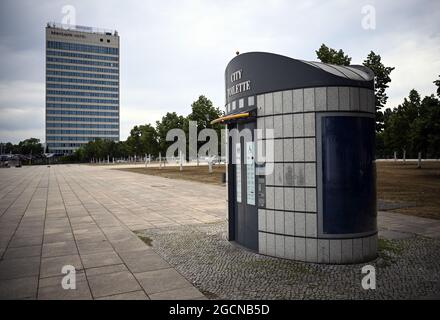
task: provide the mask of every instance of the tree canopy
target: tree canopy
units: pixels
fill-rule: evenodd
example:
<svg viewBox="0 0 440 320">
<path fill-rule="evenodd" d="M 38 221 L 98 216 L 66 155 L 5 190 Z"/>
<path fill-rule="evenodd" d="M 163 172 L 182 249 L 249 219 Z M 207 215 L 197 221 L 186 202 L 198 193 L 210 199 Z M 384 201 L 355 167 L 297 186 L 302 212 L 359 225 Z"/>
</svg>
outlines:
<svg viewBox="0 0 440 320">
<path fill-rule="evenodd" d="M 439 80 L 435 80 L 433 83 L 437 86 L 437 96 L 440 97 L 440 79 L 437 79 Z M 440 78 L 440 74 L 439 77 Z"/>
<path fill-rule="evenodd" d="M 319 60 L 324 63 L 326 63 L 338 65 L 342 65 L 346 66 L 350 65 L 351 59 L 352 58 L 347 55 L 345 55 L 344 51 L 342 49 L 336 50 L 328 47 L 324 44 L 322 44 L 320 48 L 316 51 L 315 51 Z"/>
<path fill-rule="evenodd" d="M 416 158 L 420 151 L 424 157 L 438 158 L 440 154 L 440 101 L 433 95 L 427 96 L 422 99 L 416 90 L 412 89 L 409 94 L 400 105 L 392 110 L 388 108 L 385 112 L 385 116 L 384 129 L 377 138 L 381 142 L 381 146 L 376 149 L 379 156 L 385 156 L 390 155 L 397 151 L 400 156 L 404 152 L 409 157 Z"/>
<path fill-rule="evenodd" d="M 43 154 L 44 153 L 44 149 L 39 139 L 35 138 L 30 138 L 19 142 L 19 143 L 15 145 L 9 142 L 7 143 L 2 144 L 2 151 L 5 155 L 10 153 L 15 154 L 38 156 Z"/>
<path fill-rule="evenodd" d="M 375 100 L 376 112 L 376 131 L 381 132 L 384 128 L 384 116 L 381 110 L 385 105 L 388 99 L 386 92 L 386 89 L 390 86 L 388 85 L 391 81 L 390 74 L 396 68 L 392 67 L 386 67 L 381 61 L 381 56 L 371 51 L 368 55 L 366 59 L 364 60 L 363 65 L 371 69 L 374 73 Z"/>
</svg>

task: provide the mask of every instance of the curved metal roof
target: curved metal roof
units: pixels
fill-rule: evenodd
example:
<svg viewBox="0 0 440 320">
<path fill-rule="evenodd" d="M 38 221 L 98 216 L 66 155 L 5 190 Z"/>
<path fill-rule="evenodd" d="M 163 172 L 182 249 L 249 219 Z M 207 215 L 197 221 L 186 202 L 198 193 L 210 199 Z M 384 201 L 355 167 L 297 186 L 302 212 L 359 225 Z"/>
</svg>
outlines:
<svg viewBox="0 0 440 320">
<path fill-rule="evenodd" d="M 301 61 L 315 67 L 338 76 L 343 77 L 354 80 L 365 81 L 370 81 L 374 78 L 374 74 L 372 73 L 370 69 L 360 65 L 344 66 L 339 65 L 327 64 L 320 62 L 309 61 L 299 60 Z"/>
<path fill-rule="evenodd" d="M 249 52 L 237 56 L 232 59 L 227 66 L 225 72 L 226 103 L 243 97 L 270 92 L 293 89 L 330 86 L 342 86 L 361 87 L 370 89 L 374 89 L 374 74 L 369 68 L 359 65 L 341 66 L 295 59 L 277 54 L 262 52 Z"/>
</svg>

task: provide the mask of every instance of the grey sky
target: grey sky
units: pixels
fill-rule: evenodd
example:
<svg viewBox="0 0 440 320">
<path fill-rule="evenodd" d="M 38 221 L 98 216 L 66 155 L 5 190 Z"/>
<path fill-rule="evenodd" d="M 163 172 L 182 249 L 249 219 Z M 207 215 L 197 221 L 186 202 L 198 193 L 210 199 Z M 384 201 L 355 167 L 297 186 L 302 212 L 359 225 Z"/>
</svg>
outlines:
<svg viewBox="0 0 440 320">
<path fill-rule="evenodd" d="M 267 51 L 307 60 L 316 60 L 315 50 L 323 43 L 334 48 L 341 48 L 353 58 L 352 63 L 361 63 L 371 49 L 380 54 L 385 64 L 396 67 L 388 93 L 390 97 L 388 107 L 397 106 L 413 87 L 423 95 L 435 93 L 433 82 L 440 73 L 440 1 L 273 1 L 240 0 L 210 1 L 122 1 L 112 0 L 96 1 L 0 0 L 0 141 L 18 141 L 32 136 L 44 140 L 44 64 L 44 28 L 48 21 L 61 22 L 63 5 L 72 5 L 76 8 L 76 24 L 119 30 L 121 42 L 121 139 L 125 140 L 131 128 L 136 124 L 153 123 L 170 110 L 186 116 L 190 111 L 190 105 L 200 94 L 204 94 L 220 107 L 224 104 L 223 69 L 236 52 Z M 366 5 L 373 5 L 376 11 L 376 30 L 362 29 L 362 8 Z"/>
</svg>

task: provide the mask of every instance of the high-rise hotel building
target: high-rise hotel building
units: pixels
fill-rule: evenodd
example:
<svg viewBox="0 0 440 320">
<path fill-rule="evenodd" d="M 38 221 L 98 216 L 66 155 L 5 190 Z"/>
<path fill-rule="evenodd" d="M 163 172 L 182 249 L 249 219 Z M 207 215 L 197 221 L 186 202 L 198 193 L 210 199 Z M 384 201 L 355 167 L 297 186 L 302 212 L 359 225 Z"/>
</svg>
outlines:
<svg viewBox="0 0 440 320">
<path fill-rule="evenodd" d="M 86 27 L 61 25 L 53 23 L 49 23 L 46 28 L 46 144 L 50 153 L 68 154 L 87 142 L 98 138 L 119 141 L 120 126 L 119 73 L 119 37 L 117 32 Z"/>
</svg>

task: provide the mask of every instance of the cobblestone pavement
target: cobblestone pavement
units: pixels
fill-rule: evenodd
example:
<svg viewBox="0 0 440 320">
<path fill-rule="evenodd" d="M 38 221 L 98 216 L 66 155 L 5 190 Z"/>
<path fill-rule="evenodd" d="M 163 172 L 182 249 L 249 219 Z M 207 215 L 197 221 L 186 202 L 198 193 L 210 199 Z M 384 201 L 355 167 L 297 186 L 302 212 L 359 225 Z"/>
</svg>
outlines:
<svg viewBox="0 0 440 320">
<path fill-rule="evenodd" d="M 297 262 L 255 254 L 230 243 L 226 240 L 226 222 L 162 229 L 153 229 L 141 231 L 140 236 L 149 241 L 157 252 L 177 270 L 193 283 L 198 289 L 211 299 L 377 299 L 440 298 L 440 240 L 415 235 L 409 238 L 395 240 L 379 239 L 379 258 L 369 264 L 375 266 L 377 275 L 376 290 L 364 290 L 361 285 L 362 276 L 361 269 L 365 264 L 345 265 L 322 265 Z"/>
</svg>

